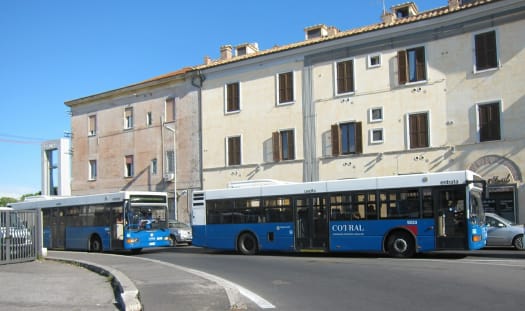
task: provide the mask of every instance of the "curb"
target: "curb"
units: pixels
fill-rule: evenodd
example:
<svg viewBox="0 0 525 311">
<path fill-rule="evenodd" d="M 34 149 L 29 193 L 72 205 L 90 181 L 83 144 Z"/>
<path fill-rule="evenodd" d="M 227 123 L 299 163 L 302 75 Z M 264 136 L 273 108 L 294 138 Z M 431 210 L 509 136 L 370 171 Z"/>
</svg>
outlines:
<svg viewBox="0 0 525 311">
<path fill-rule="evenodd" d="M 143 309 L 140 300 L 140 293 L 132 281 L 123 273 L 115 269 L 86 261 L 60 258 L 58 257 L 45 257 L 45 260 L 49 260 L 71 264 L 80 266 L 99 274 L 111 278 L 111 283 L 119 309 L 125 311 L 142 311 Z"/>
</svg>

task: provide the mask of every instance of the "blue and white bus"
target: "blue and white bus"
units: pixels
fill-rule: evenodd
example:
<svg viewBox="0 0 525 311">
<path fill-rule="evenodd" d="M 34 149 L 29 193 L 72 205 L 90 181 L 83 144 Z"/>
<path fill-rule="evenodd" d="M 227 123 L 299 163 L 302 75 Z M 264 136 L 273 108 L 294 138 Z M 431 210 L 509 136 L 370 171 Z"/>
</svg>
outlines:
<svg viewBox="0 0 525 311">
<path fill-rule="evenodd" d="M 61 197 L 47 197 L 31 199 L 10 205 L 14 210 L 25 209 L 34 209 L 42 211 L 43 219 L 43 246 L 50 249 L 85 250 L 94 252 L 128 250 L 134 253 L 138 253 L 144 248 L 170 246 L 170 234 L 167 225 L 168 201 L 166 192 L 154 192 L 122 191 L 120 192 L 81 196 Z"/>
<path fill-rule="evenodd" d="M 243 254 L 254 254 L 260 251 L 318 252 L 385 252 L 395 257 L 410 257 L 416 253 L 440 250 L 475 250 L 485 246 L 487 237 L 482 202 L 482 194 L 485 184 L 481 177 L 470 171 L 447 172 L 301 183 L 272 182 L 231 184 L 229 189 L 194 191 L 192 198 L 193 245 L 214 249 L 235 250 Z"/>
</svg>

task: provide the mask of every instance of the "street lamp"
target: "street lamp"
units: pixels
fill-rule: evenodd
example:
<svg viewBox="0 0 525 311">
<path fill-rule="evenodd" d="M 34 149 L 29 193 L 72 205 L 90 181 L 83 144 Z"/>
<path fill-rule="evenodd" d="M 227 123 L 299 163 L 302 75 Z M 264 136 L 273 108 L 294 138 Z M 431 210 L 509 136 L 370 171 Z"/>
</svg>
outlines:
<svg viewBox="0 0 525 311">
<path fill-rule="evenodd" d="M 176 160 L 177 162 L 176 155 L 176 133 L 175 128 L 171 128 L 166 124 L 164 124 L 164 128 L 168 130 L 173 133 L 173 172 L 174 176 L 173 180 L 174 194 L 174 220 L 178 220 L 177 209 L 177 186 L 176 188 L 177 182 L 176 184 L 177 179 L 177 175 L 176 170 L 177 172 L 177 167 Z"/>
</svg>

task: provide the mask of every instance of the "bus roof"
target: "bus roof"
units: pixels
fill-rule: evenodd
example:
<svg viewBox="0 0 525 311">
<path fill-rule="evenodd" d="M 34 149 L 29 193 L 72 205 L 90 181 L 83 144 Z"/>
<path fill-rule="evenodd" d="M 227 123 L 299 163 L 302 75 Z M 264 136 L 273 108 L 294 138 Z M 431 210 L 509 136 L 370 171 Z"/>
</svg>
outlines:
<svg viewBox="0 0 525 311">
<path fill-rule="evenodd" d="M 456 171 L 414 174 L 363 178 L 297 183 L 255 184 L 248 186 L 233 188 L 206 190 L 206 199 L 237 198 L 263 196 L 288 195 L 311 193 L 317 193 L 368 190 L 381 189 L 392 189 L 404 187 L 424 187 L 454 185 L 465 184 L 470 181 L 473 181 L 476 175 L 473 171 L 464 170 L 462 171 Z"/>
<path fill-rule="evenodd" d="M 168 196 L 165 192 L 132 191 L 131 191 L 118 191 L 120 192 L 98 194 L 78 196 L 61 197 L 45 196 L 33 197 L 29 200 L 8 205 L 14 209 L 31 209 L 48 208 L 64 206 L 71 206 L 89 204 L 119 202 L 129 198 L 131 196 Z"/>
</svg>

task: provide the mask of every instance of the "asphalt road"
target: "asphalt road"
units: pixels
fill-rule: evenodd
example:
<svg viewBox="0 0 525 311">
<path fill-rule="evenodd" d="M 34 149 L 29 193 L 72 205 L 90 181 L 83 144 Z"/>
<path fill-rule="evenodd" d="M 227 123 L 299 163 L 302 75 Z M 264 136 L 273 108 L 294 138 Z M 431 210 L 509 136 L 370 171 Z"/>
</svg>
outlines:
<svg viewBox="0 0 525 311">
<path fill-rule="evenodd" d="M 257 294 L 272 303 L 276 310 L 361 310 L 469 310 L 520 310 L 525 303 L 525 252 L 510 250 L 484 250 L 471 253 L 458 252 L 454 253 L 439 253 L 419 256 L 413 259 L 397 259 L 370 254 L 265 254 L 253 256 L 244 256 L 226 252 L 219 252 L 190 247 L 179 247 L 168 249 L 145 251 L 141 256 L 152 258 L 216 275 L 238 284 Z"/>
</svg>

